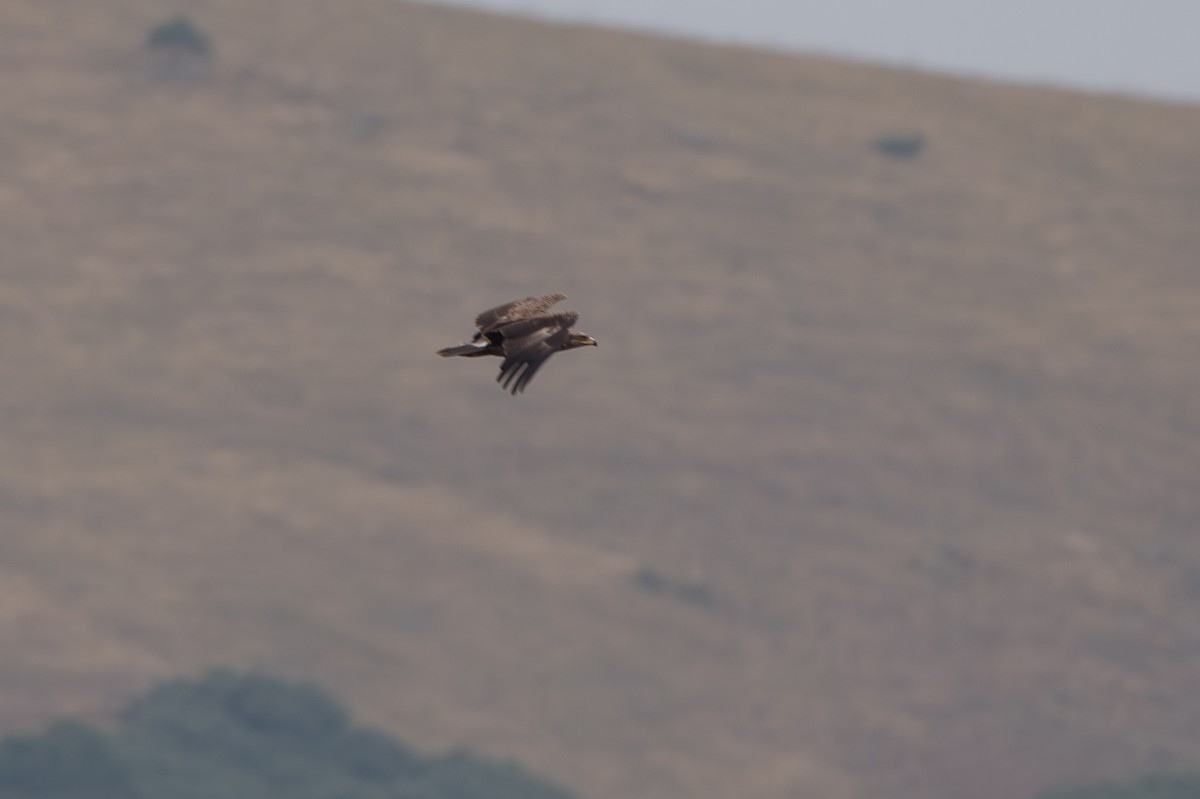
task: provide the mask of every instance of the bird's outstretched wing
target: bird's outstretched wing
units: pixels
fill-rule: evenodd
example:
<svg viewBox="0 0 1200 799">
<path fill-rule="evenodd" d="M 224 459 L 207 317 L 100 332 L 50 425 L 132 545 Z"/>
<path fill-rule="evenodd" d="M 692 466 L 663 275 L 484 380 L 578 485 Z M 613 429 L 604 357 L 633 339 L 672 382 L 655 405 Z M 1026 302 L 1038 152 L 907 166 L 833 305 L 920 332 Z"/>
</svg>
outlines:
<svg viewBox="0 0 1200 799">
<path fill-rule="evenodd" d="M 504 304 L 480 313 L 475 320 L 477 327 L 482 331 L 486 332 L 504 324 L 540 315 L 544 311 L 565 298 L 565 294 L 557 293 L 550 293 L 529 297 Z"/>
<path fill-rule="evenodd" d="M 570 328 L 578 321 L 579 315 L 576 311 L 562 311 L 556 313 L 538 315 L 500 324 L 496 326 L 498 330 L 502 335 L 506 355 L 511 354 L 514 350 L 522 347 L 527 339 L 536 338 L 539 332 L 547 329 L 564 328 Z"/>
<path fill-rule="evenodd" d="M 568 338 L 570 327 L 578 320 L 578 314 L 574 311 L 523 319 L 502 326 L 504 358 L 496 379 L 506 389 L 510 388 L 513 395 L 522 392 L 538 370 L 550 356 L 562 349 Z"/>
</svg>

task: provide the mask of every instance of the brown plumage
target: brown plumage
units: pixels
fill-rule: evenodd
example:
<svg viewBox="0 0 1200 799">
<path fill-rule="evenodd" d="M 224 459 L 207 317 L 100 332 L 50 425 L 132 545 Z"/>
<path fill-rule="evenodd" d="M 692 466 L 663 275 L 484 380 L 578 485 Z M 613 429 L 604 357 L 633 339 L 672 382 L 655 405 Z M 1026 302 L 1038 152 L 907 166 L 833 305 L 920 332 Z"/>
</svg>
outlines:
<svg viewBox="0 0 1200 799">
<path fill-rule="evenodd" d="M 552 293 L 534 296 L 501 305 L 480 313 L 475 320 L 478 329 L 471 341 L 439 350 L 437 354 L 443 357 L 459 356 L 474 357 L 493 355 L 503 358 L 497 380 L 514 395 L 524 390 L 542 364 L 555 352 L 580 347 L 598 345 L 594 338 L 573 328 L 579 315 L 572 311 L 548 313 L 549 308 L 565 298 L 564 294 Z"/>
</svg>

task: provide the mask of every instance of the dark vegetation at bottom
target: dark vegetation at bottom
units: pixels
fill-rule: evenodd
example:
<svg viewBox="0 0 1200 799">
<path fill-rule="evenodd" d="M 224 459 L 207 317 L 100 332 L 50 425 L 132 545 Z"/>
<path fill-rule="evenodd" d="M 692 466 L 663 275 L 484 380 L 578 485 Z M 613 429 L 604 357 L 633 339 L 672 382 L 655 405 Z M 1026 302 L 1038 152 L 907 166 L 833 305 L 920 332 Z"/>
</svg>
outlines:
<svg viewBox="0 0 1200 799">
<path fill-rule="evenodd" d="M 495 762 L 464 752 L 427 756 L 377 730 L 355 726 L 346 710 L 321 688 L 262 676 L 218 671 L 201 680 L 164 683 L 130 705 L 111 733 L 77 721 L 60 721 L 40 735 L 11 737 L 0 742 L 0 799 L 212 799 L 518 799 L 573 799 L 572 794 L 530 775 L 514 764 Z"/>
<path fill-rule="evenodd" d="M 380 731 L 355 725 L 346 710 L 326 692 L 311 684 L 288 682 L 262 675 L 217 671 L 200 680 L 167 682 L 130 704 L 111 733 L 73 719 L 57 722 L 41 735 L 8 737 L 0 742 L 0 799 L 404 799 L 574 799 L 573 795 L 525 772 L 516 764 L 491 761 L 464 751 L 426 756 Z M 1035 799 L 1200 799 L 1200 774 L 1150 774 L 1124 782 L 1044 792 Z"/>
<path fill-rule="evenodd" d="M 1040 795 L 1035 799 L 1200 799 L 1200 774 L 1151 774 L 1123 783 L 1110 783 L 1092 787 L 1052 791 Z"/>
</svg>

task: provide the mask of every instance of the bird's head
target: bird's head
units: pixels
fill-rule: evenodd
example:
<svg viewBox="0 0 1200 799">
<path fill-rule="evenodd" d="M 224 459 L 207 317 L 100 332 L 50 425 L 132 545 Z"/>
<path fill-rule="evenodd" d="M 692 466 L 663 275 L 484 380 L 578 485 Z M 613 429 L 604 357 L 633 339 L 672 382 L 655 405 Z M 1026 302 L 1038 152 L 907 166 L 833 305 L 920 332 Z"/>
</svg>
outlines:
<svg viewBox="0 0 1200 799">
<path fill-rule="evenodd" d="M 571 329 L 569 332 L 569 336 L 564 349 L 568 349 L 589 346 L 598 346 L 597 340 L 588 334 Z"/>
</svg>

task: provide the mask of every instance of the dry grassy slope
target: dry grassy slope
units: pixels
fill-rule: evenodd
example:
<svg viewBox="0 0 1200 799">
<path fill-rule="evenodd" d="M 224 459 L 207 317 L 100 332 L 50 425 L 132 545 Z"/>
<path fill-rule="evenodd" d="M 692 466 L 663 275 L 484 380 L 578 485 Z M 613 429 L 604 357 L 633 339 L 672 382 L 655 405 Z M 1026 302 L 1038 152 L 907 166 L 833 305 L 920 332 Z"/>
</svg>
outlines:
<svg viewBox="0 0 1200 799">
<path fill-rule="evenodd" d="M 165 9 L 153 0 L 8 0 L 0 10 L 0 232 L 0 361 L 5 447 L 0 462 L 0 725 L 13 730 L 64 712 L 105 713 L 154 680 L 212 665 L 244 665 L 324 681 L 368 720 L 434 747 L 461 743 L 522 761 L 592 797 L 1019 797 L 1052 782 L 1200 761 L 1193 693 L 1200 666 L 1200 454 L 1200 274 L 1200 109 L 980 83 L 371 0 L 189 0 L 176 4 L 213 35 L 219 57 L 213 82 L 188 88 L 148 82 L 137 48 Z M 491 364 L 439 361 L 431 351 L 464 335 L 479 307 L 541 289 L 567 291 L 601 348 L 558 358 L 517 401 L 491 384 Z M 928 150 L 911 163 L 885 160 L 868 146 L 877 134 L 915 128 L 928 134 Z M 659 594 L 637 584 L 643 567 L 667 582 Z"/>
</svg>

